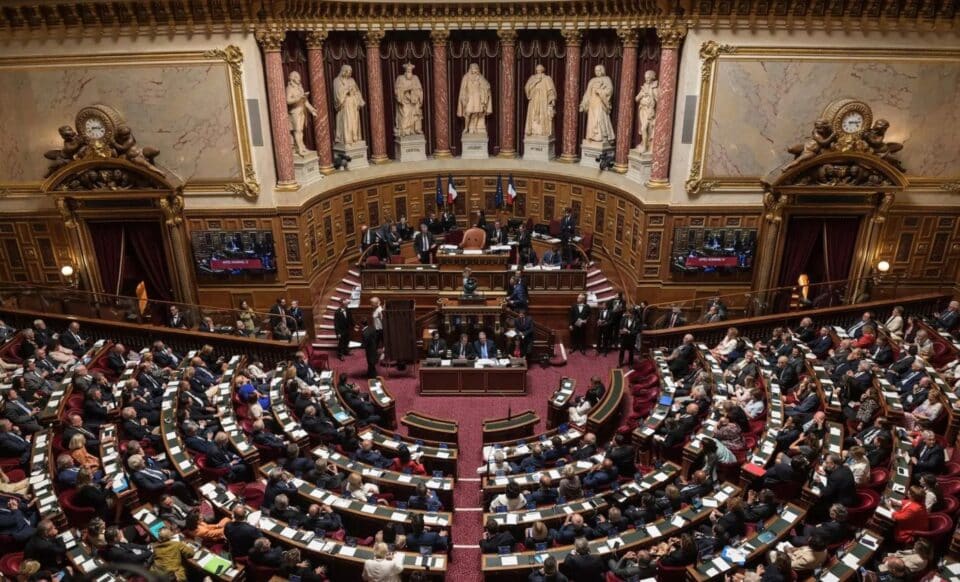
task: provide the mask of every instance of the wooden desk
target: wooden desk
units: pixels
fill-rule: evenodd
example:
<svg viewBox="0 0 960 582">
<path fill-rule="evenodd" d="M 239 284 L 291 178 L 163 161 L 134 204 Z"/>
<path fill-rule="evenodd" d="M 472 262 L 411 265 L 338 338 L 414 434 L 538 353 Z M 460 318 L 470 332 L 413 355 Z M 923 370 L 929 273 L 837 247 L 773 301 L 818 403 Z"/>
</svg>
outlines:
<svg viewBox="0 0 960 582">
<path fill-rule="evenodd" d="M 410 436 L 417 439 L 426 439 L 457 444 L 458 440 L 458 423 L 455 421 L 438 418 L 414 411 L 409 411 L 400 420 L 401 424 L 407 427 Z"/>
<path fill-rule="evenodd" d="M 170 379 L 165 387 L 161 408 L 160 432 L 166 455 L 174 469 L 184 481 L 191 482 L 199 478 L 199 469 L 182 440 L 177 428 L 176 417 L 178 386 L 180 375 L 176 373 L 171 375 Z"/>
<path fill-rule="evenodd" d="M 195 542 L 184 541 L 194 549 L 194 555 L 185 562 L 192 569 L 214 580 L 227 582 L 243 579 L 243 566 L 233 563 L 206 549 Z M 152 535 L 152 539 L 157 540 L 160 527 L 167 526 L 154 510 L 154 506 L 150 504 L 145 504 L 131 511 L 134 521 Z M 217 571 L 216 565 L 222 565 L 222 570 Z"/>
<path fill-rule="evenodd" d="M 378 377 L 368 381 L 368 389 L 370 396 L 370 400 L 377 409 L 381 419 L 381 426 L 390 429 L 396 428 L 396 415 L 395 400 L 387 387 L 386 383 L 382 377 Z"/>
<path fill-rule="evenodd" d="M 535 414 L 533 410 L 528 410 L 503 418 L 484 420 L 482 426 L 482 442 L 486 444 L 503 440 L 527 437 L 531 436 L 534 432 L 535 427 L 539 424 L 540 420 L 539 416 Z"/>
<path fill-rule="evenodd" d="M 551 429 L 568 422 L 568 414 L 567 409 L 576 387 L 576 380 L 565 377 L 560 380 L 559 388 L 552 395 L 548 403 L 547 429 Z"/>
<path fill-rule="evenodd" d="M 287 408 L 281 386 L 282 378 L 282 370 L 278 372 L 271 381 L 269 391 L 271 403 L 271 411 L 276 422 L 282 429 L 286 437 L 290 442 L 295 443 L 303 449 L 309 444 L 309 435 L 293 417 Z"/>
<path fill-rule="evenodd" d="M 106 480 L 105 489 L 115 492 L 118 502 L 123 506 L 131 506 L 137 503 L 138 499 L 137 489 L 127 473 L 124 460 L 120 455 L 118 447 L 119 443 L 117 426 L 111 423 L 102 425 L 100 429 L 100 455 L 103 465 L 103 470 Z M 119 486 L 123 490 L 116 492 Z M 112 438 L 111 442 L 104 442 Z"/>
<path fill-rule="evenodd" d="M 494 452 L 500 450 L 504 452 L 506 461 L 518 461 L 531 453 L 530 444 L 539 440 L 543 447 L 552 447 L 552 440 L 555 436 L 560 438 L 562 446 L 570 448 L 577 445 L 584 435 L 582 430 L 574 426 L 570 426 L 564 431 L 553 429 L 532 437 L 518 441 L 514 440 L 488 444 L 483 447 L 483 456 L 484 462 L 491 460 Z"/>
<path fill-rule="evenodd" d="M 362 440 L 372 440 L 376 448 L 390 452 L 389 456 L 395 456 L 401 444 L 406 445 L 412 454 L 421 453 L 419 460 L 429 472 L 440 470 L 446 475 L 455 476 L 457 472 L 458 450 L 456 443 L 445 443 L 429 440 L 417 440 L 374 425 L 368 425 L 359 431 L 357 437 Z"/>
<path fill-rule="evenodd" d="M 99 340 L 68 370 L 60 382 L 55 385 L 45 406 L 37 416 L 40 423 L 45 424 L 53 423 L 57 424 L 61 418 L 67 402 L 72 394 L 72 381 L 75 367 L 85 359 L 92 364 L 104 356 L 114 345 L 112 341 Z"/>
<path fill-rule="evenodd" d="M 466 267 L 468 267 L 475 271 L 506 270 L 510 255 L 509 253 L 500 253 L 496 254 L 488 253 L 473 254 L 455 253 L 447 253 L 439 251 L 436 256 L 436 261 L 441 270 L 461 270 Z"/>
<path fill-rule="evenodd" d="M 80 535 L 72 531 L 65 531 L 56 537 L 63 541 L 67 549 L 66 556 L 67 560 L 77 573 L 82 576 L 100 567 L 106 565 L 98 556 L 96 552 L 90 552 L 86 545 L 81 542 Z M 125 576 L 119 576 L 111 572 L 107 572 L 96 578 L 97 582 L 119 582 L 129 579 Z"/>
<path fill-rule="evenodd" d="M 586 431 L 595 433 L 599 442 L 607 442 L 616 429 L 622 412 L 622 406 L 625 391 L 623 373 L 619 367 L 610 371 L 610 380 L 603 398 L 590 412 L 587 419 Z"/>
<path fill-rule="evenodd" d="M 467 361 L 468 365 L 434 366 L 420 365 L 419 370 L 419 394 L 428 396 L 433 395 L 455 395 L 466 396 L 489 395 L 497 396 L 521 394 L 526 394 L 527 367 L 524 360 L 511 359 L 511 367 L 492 367 L 474 368 L 472 362 Z"/>
<path fill-rule="evenodd" d="M 31 490 L 37 501 L 37 508 L 41 519 L 45 518 L 53 520 L 59 527 L 63 527 L 67 524 L 65 515 L 61 509 L 53 483 L 56 473 L 56 465 L 52 450 L 53 434 L 50 428 L 33 434 L 28 476 L 36 481 L 31 483 Z"/>
</svg>

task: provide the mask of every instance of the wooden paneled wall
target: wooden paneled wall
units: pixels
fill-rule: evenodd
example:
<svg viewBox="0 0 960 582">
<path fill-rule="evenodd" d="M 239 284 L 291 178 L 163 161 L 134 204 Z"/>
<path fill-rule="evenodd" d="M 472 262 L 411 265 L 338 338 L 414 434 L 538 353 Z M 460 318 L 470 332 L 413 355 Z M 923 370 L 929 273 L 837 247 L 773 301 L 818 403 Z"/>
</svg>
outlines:
<svg viewBox="0 0 960 582">
<path fill-rule="evenodd" d="M 67 264 L 77 267 L 72 255 L 67 231 L 63 221 L 59 216 L 37 216 L 25 217 L 19 216 L 15 218 L 0 218 L 0 280 L 48 285 L 59 285 L 63 283 L 60 268 Z"/>
<path fill-rule="evenodd" d="M 941 283 L 960 282 L 960 214 L 954 209 L 941 210 L 934 208 L 922 208 L 898 209 L 894 208 L 885 221 L 876 255 L 876 261 L 886 260 L 892 265 L 891 273 L 900 279 L 901 283 Z"/>
</svg>

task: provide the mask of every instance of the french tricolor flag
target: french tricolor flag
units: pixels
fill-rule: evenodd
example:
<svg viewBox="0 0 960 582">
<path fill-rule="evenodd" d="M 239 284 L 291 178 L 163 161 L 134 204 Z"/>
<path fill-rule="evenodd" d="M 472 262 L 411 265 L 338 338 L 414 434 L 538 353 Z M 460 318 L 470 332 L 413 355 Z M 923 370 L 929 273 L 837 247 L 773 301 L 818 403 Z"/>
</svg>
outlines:
<svg viewBox="0 0 960 582">
<path fill-rule="evenodd" d="M 509 203 L 512 205 L 517 197 L 518 195 L 517 191 L 514 184 L 514 180 L 511 174 L 508 180 L 507 194 L 509 199 Z"/>
<path fill-rule="evenodd" d="M 448 204 L 452 206 L 454 203 L 458 195 L 458 193 L 455 187 L 452 175 L 448 175 L 448 183 L 447 190 Z"/>
</svg>

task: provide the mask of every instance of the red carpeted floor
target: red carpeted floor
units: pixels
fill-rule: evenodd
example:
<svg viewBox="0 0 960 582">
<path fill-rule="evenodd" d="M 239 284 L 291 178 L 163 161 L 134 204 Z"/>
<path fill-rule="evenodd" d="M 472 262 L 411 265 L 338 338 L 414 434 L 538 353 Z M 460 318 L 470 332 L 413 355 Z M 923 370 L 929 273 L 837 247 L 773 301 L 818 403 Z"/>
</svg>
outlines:
<svg viewBox="0 0 960 582">
<path fill-rule="evenodd" d="M 576 379 L 578 396 L 585 391 L 591 377 L 597 374 L 607 383 L 610 369 L 616 366 L 617 355 L 598 356 L 591 350 L 585 355 L 578 353 L 570 355 L 566 366 L 543 368 L 538 365 L 531 366 L 528 378 L 528 395 L 519 397 L 420 397 L 417 390 L 417 368 L 412 366 L 401 372 L 393 368 L 378 367 L 397 403 L 397 417 L 412 409 L 443 418 L 455 419 L 460 423 L 459 444 L 460 456 L 455 494 L 453 537 L 454 549 L 447 579 L 462 582 L 473 582 L 481 580 L 478 542 L 482 532 L 482 498 L 476 470 L 482 463 L 482 444 L 480 428 L 483 419 L 507 416 L 508 408 L 514 413 L 531 409 L 541 417 L 541 424 L 535 432 L 545 431 L 548 399 L 557 387 L 562 376 Z M 330 364 L 336 373 L 345 372 L 360 386 L 365 386 L 366 364 L 361 350 L 356 350 L 343 361 L 332 358 Z M 629 410 L 629 403 L 625 403 L 624 412 Z"/>
</svg>

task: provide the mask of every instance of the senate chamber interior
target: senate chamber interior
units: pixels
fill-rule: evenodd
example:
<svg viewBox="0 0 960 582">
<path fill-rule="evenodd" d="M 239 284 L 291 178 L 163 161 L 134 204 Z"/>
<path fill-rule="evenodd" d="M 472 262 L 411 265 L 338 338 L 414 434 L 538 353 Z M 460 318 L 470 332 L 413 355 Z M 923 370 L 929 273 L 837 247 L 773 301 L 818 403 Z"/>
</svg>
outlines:
<svg viewBox="0 0 960 582">
<path fill-rule="evenodd" d="M 0 401 L 0 576 L 16 582 L 394 582 L 406 581 L 508 582 L 865 582 L 960 581 L 960 4 L 955 0 L 489 0 L 2 0 L 0 9 Z"/>
</svg>

